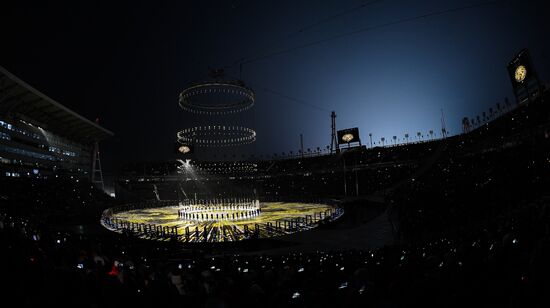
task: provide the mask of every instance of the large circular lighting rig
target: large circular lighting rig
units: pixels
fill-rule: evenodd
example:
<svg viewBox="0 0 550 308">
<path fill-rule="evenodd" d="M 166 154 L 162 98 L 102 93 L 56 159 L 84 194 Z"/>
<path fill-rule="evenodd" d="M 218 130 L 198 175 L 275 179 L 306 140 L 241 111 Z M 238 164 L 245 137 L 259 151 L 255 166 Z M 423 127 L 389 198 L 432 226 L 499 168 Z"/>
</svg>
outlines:
<svg viewBox="0 0 550 308">
<path fill-rule="evenodd" d="M 213 82 L 205 82 L 192 85 L 183 90 L 179 97 L 179 105 L 185 111 L 198 114 L 211 115 L 221 115 L 241 112 L 251 108 L 254 104 L 255 98 L 255 94 L 250 88 L 246 87 L 242 81 L 217 81 Z M 222 95 L 225 99 L 220 99 Z"/>
<path fill-rule="evenodd" d="M 207 126 L 201 126 L 183 129 L 177 133 L 178 142 L 182 144 L 192 144 L 203 147 L 213 147 L 236 146 L 248 144 L 254 142 L 256 139 L 256 132 L 249 128 L 238 126 L 211 125 Z"/>
<path fill-rule="evenodd" d="M 255 95 L 251 89 L 245 86 L 241 80 L 216 80 L 193 84 L 183 90 L 179 97 L 179 105 L 184 111 L 207 116 L 225 115 L 234 114 L 244 111 L 250 108 L 254 105 Z M 190 145 L 199 147 L 226 147 L 239 146 L 249 144 L 256 140 L 256 133 L 253 129 L 237 125 L 222 125 L 210 122 L 213 125 L 205 125 L 185 128 L 177 133 L 177 141 L 182 145 Z M 219 75 L 216 70 L 215 77 Z"/>
</svg>

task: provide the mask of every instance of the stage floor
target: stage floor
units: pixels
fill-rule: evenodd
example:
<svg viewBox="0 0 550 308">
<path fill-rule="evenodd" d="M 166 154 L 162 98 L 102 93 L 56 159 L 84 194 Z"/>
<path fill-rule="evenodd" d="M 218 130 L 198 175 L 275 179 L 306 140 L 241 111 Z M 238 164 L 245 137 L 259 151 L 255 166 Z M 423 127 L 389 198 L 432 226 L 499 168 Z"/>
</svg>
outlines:
<svg viewBox="0 0 550 308">
<path fill-rule="evenodd" d="M 330 205 L 322 204 L 283 202 L 261 202 L 261 212 L 258 216 L 246 219 L 230 220 L 200 221 L 186 220 L 178 216 L 178 210 L 183 208 L 179 206 L 174 206 L 132 210 L 114 214 L 110 218 L 138 225 L 152 225 L 170 228 L 170 232 L 175 232 L 178 239 L 184 242 L 215 242 L 236 241 L 254 237 L 265 238 L 285 235 L 315 228 L 320 222 L 321 215 L 330 212 L 335 214 L 329 220 L 340 218 L 341 213 L 336 214 L 336 208 Z M 135 232 L 142 237 L 166 241 L 166 237 L 153 236 L 150 232 Z M 123 232 L 119 228 L 109 228 L 113 231 Z M 294 220 L 294 228 L 289 224 Z M 308 216 L 308 222 L 303 221 Z"/>
</svg>

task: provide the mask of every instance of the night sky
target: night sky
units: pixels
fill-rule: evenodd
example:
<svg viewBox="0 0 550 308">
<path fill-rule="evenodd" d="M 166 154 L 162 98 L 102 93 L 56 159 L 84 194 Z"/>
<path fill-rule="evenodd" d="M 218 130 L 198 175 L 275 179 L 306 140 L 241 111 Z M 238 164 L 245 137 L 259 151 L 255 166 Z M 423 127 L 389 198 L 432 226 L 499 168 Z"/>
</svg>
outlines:
<svg viewBox="0 0 550 308">
<path fill-rule="evenodd" d="M 325 147 L 330 141 L 330 111 L 336 110 L 338 129 L 358 126 L 365 142 L 371 132 L 376 141 L 419 131 L 425 134 L 431 129 L 440 134 L 442 109 L 450 134 L 459 134 L 461 117 L 473 117 L 513 95 L 505 66 L 520 49 L 528 47 L 540 78 L 544 81 L 550 80 L 550 16 L 542 1 L 279 1 L 197 1 L 104 3 L 75 1 L 65 5 L 16 1 L 1 6 L 0 13 L 1 38 L 0 49 L 0 64 L 17 76 L 55 100 L 92 120 L 99 116 L 102 125 L 116 134 L 101 145 L 105 171 L 110 174 L 124 161 L 155 161 L 173 158 L 172 147 L 176 131 L 185 127 L 193 120 L 178 107 L 178 95 L 185 86 L 192 82 L 206 79 L 210 68 L 224 68 L 229 76 L 239 76 L 238 61 L 244 62 L 241 78 L 256 91 L 256 105 L 249 115 L 249 124 L 258 131 L 258 140 L 249 150 L 257 155 L 295 151 L 299 148 L 299 133 L 303 134 L 305 148 Z"/>
</svg>

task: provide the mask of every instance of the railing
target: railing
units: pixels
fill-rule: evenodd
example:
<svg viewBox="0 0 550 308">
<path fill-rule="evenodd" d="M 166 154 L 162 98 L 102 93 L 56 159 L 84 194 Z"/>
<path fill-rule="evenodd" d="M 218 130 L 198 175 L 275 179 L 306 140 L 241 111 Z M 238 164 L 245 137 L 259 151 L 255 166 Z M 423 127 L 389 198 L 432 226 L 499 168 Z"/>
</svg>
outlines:
<svg viewBox="0 0 550 308">
<path fill-rule="evenodd" d="M 166 227 L 161 225 L 155 224 L 136 223 L 114 217 L 112 216 L 118 213 L 134 210 L 172 206 L 178 206 L 179 202 L 176 200 L 170 200 L 168 201 L 148 201 L 137 203 L 122 205 L 104 210 L 101 217 L 101 224 L 109 230 L 137 236 L 161 239 L 169 239 L 178 234 L 177 227 Z"/>
</svg>

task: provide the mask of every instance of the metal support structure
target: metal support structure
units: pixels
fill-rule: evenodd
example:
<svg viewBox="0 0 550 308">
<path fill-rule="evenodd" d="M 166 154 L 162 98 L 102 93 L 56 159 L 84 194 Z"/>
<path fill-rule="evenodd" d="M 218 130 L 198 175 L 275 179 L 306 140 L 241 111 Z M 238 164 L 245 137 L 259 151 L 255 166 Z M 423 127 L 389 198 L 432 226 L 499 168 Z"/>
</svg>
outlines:
<svg viewBox="0 0 550 308">
<path fill-rule="evenodd" d="M 358 169 L 359 168 L 355 167 L 355 182 L 356 196 L 359 196 L 359 190 L 358 177 L 357 173 Z"/>
<path fill-rule="evenodd" d="M 336 152 L 337 153 L 340 151 L 336 133 L 336 115 L 335 111 L 332 111 L 331 116 L 331 141 L 330 152 L 332 153 Z"/>
<path fill-rule="evenodd" d="M 93 156 L 92 161 L 93 161 L 92 166 L 91 182 L 103 191 L 105 190 L 102 172 L 100 157 L 99 147 L 99 143 L 96 141 L 94 144 Z"/>
<path fill-rule="evenodd" d="M 346 167 L 345 158 L 344 156 L 342 160 L 343 162 L 343 169 L 344 185 L 344 196 L 347 197 L 347 184 L 346 171 Z"/>
<path fill-rule="evenodd" d="M 300 148 L 301 156 L 303 159 L 304 155 L 303 139 L 303 134 L 300 134 Z"/>
<path fill-rule="evenodd" d="M 443 110 L 442 108 L 441 110 L 441 126 L 442 137 L 443 139 L 447 138 L 447 132 L 446 128 L 444 115 Z"/>
</svg>

